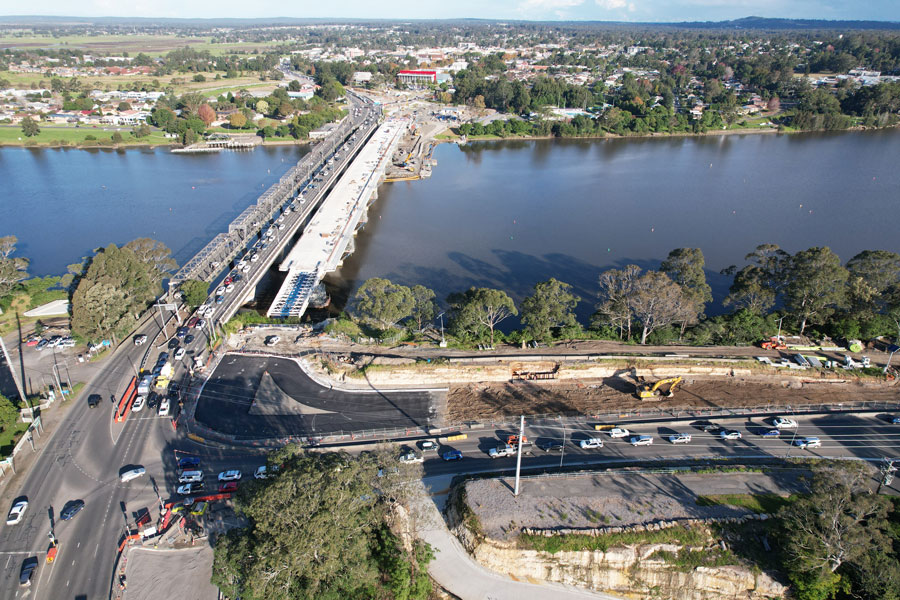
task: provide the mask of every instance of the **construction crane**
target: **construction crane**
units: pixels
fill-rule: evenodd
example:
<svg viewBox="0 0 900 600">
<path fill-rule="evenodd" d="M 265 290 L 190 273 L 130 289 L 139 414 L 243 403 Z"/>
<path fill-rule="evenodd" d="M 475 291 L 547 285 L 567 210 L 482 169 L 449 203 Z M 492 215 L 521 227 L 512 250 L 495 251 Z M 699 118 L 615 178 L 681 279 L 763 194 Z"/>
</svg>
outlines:
<svg viewBox="0 0 900 600">
<path fill-rule="evenodd" d="M 652 384 L 643 382 L 638 383 L 637 388 L 638 397 L 642 399 L 653 398 L 663 395 L 667 397 L 673 397 L 676 388 L 684 379 L 680 376 L 662 379 Z M 667 386 L 663 392 L 663 386 Z"/>
</svg>

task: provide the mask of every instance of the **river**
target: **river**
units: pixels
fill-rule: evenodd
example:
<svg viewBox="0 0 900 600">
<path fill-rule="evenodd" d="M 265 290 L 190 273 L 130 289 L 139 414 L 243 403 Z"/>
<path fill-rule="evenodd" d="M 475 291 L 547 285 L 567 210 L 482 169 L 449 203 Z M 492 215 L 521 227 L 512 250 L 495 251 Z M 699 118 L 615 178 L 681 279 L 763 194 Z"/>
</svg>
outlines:
<svg viewBox="0 0 900 600">
<path fill-rule="evenodd" d="M 717 273 L 731 264 L 744 265 L 744 256 L 761 243 L 776 243 L 789 252 L 827 244 L 845 261 L 866 248 L 900 251 L 896 223 L 900 213 L 900 131 L 887 131 L 781 135 L 771 134 L 595 140 L 551 140 L 472 143 L 462 148 L 445 143 L 434 154 L 438 164 L 431 179 L 383 185 L 364 231 L 358 235 L 356 252 L 327 280 L 339 303 L 365 279 L 377 276 L 408 285 L 418 283 L 434 288 L 439 299 L 473 285 L 505 288 L 517 301 L 530 293 L 534 284 L 552 277 L 570 283 L 584 300 L 577 311 L 584 322 L 593 309 L 599 272 L 632 264 L 655 269 L 672 248 L 701 247 L 717 302 L 706 312 L 718 314 L 730 280 Z"/>
<path fill-rule="evenodd" d="M 45 276 L 66 273 L 66 266 L 92 253 L 93 248 L 114 243 L 120 245 L 138 237 L 154 238 L 166 244 L 179 264 L 183 264 L 218 233 L 227 230 L 227 225 L 308 151 L 306 146 L 264 146 L 249 152 L 226 151 L 200 154 L 171 154 L 167 148 L 108 150 L 0 148 L 0 236 L 15 235 L 19 238 L 17 255 L 30 258 L 30 274 Z"/>
<path fill-rule="evenodd" d="M 408 285 L 420 283 L 436 290 L 439 299 L 473 285 L 504 288 L 520 301 L 537 282 L 553 277 L 571 283 L 583 300 L 578 314 L 584 319 L 593 309 L 597 277 L 604 269 L 632 264 L 655 269 L 673 247 L 700 247 L 706 255 L 708 274 L 718 302 L 727 291 L 728 278 L 718 275 L 720 269 L 737 263 L 759 243 L 777 243 L 789 252 L 827 244 L 845 261 L 863 249 L 900 250 L 895 228 L 900 212 L 900 132 L 892 130 L 827 134 L 755 135 L 599 140 L 552 140 L 472 143 L 467 146 L 439 145 L 434 154 L 438 164 L 431 179 L 383 185 L 369 213 L 369 224 L 358 234 L 356 252 L 327 281 L 338 308 L 365 278 L 380 276 Z M 33 275 L 57 274 L 98 246 L 151 236 L 169 245 L 180 265 L 219 232 L 307 150 L 299 147 L 264 147 L 248 153 L 225 152 L 209 155 L 172 155 L 166 149 L 78 150 L 0 149 L 0 235 L 14 234 L 20 238 L 19 255 L 30 258 Z M 707 313 L 721 313 L 721 305 L 712 304 Z"/>
</svg>

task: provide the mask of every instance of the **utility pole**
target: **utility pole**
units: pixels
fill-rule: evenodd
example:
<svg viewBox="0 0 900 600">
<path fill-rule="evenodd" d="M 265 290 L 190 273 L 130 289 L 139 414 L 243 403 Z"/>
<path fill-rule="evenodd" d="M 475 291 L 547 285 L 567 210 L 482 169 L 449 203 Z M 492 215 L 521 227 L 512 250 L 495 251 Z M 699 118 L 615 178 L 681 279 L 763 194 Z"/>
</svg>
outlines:
<svg viewBox="0 0 900 600">
<path fill-rule="evenodd" d="M 876 494 L 880 493 L 883 486 L 889 486 L 893 483 L 894 473 L 899 469 L 894 466 L 894 460 L 885 457 L 881 462 L 880 469 L 883 478 L 879 481 L 879 485 Z"/>
<path fill-rule="evenodd" d="M 524 435 L 524 414 L 520 418 L 520 425 L 518 441 L 515 483 L 514 495 L 518 496 L 520 488 L 520 474 L 521 466 L 522 450 Z"/>
<path fill-rule="evenodd" d="M 443 316 L 445 313 L 443 312 L 438 315 L 439 319 L 440 317 L 441 327 L 441 342 L 439 343 L 439 347 L 444 348 L 448 345 L 447 344 L 444 335 Z"/>
<path fill-rule="evenodd" d="M 9 369 L 9 371 L 14 382 L 20 398 L 27 404 L 31 410 L 32 421 L 34 416 L 34 408 L 30 400 L 25 393 L 22 384 L 16 374 L 6 347 L 1 336 L 0 338 L 0 352 L 2 352 L 5 362 Z M 20 358 L 22 354 L 20 350 Z"/>
</svg>

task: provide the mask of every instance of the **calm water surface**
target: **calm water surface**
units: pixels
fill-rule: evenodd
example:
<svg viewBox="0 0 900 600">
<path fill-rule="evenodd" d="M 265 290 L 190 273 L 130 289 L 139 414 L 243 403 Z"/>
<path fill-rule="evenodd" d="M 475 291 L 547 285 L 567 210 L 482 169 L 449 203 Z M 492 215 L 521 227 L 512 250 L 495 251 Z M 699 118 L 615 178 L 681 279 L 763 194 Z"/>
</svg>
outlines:
<svg viewBox="0 0 900 600">
<path fill-rule="evenodd" d="M 207 154 L 172 154 L 165 148 L 152 149 L 102 150 L 0 148 L 0 236 L 13 234 L 19 238 L 17 255 L 31 258 L 30 273 L 37 275 L 62 274 L 68 265 L 91 253 L 94 248 L 112 243 L 121 244 L 139 237 L 150 237 L 162 241 L 170 248 L 179 264 L 183 264 L 218 233 L 226 230 L 228 224 L 306 153 L 306 146 L 259 147 L 251 152 L 223 152 Z"/>
<path fill-rule="evenodd" d="M 583 317 L 592 313 L 599 272 L 632 263 L 653 269 L 675 247 L 700 247 L 705 254 L 709 278 L 720 301 L 731 282 L 717 272 L 732 264 L 742 265 L 744 256 L 760 243 L 775 243 L 790 252 L 818 245 L 828 245 L 845 261 L 864 248 L 900 251 L 897 225 L 900 207 L 900 131 L 831 134 L 765 135 L 582 141 L 482 142 L 462 148 L 445 143 L 434 152 L 438 164 L 429 180 L 383 185 L 365 230 L 358 235 L 356 252 L 329 281 L 339 297 L 351 293 L 368 277 L 381 276 L 403 284 L 421 283 L 435 289 L 439 298 L 472 285 L 501 287 L 518 299 L 528 295 L 535 283 L 554 277 L 572 284 L 584 300 L 579 311 Z M 722 311 L 711 305 L 709 314 Z"/>
</svg>

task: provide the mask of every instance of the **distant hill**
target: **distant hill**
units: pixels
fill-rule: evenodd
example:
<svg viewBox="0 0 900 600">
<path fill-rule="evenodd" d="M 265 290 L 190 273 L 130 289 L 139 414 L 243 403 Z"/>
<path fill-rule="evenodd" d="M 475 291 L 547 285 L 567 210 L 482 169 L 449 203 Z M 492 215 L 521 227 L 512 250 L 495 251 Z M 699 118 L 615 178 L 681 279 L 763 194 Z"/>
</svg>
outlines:
<svg viewBox="0 0 900 600">
<path fill-rule="evenodd" d="M 755 30 L 827 30 L 837 29 L 844 30 L 900 30 L 900 22 L 882 21 L 825 20 L 813 19 L 787 19 L 750 16 L 736 20 L 712 22 L 685 22 L 661 24 L 675 27 L 697 29 L 732 29 Z"/>
<path fill-rule="evenodd" d="M 527 23 L 589 27 L 594 26 L 608 28 L 646 27 L 726 30 L 900 30 L 900 22 L 884 21 L 871 21 L 766 18 L 753 16 L 728 21 L 660 22 L 567 21 L 531 21 L 476 19 L 453 19 L 437 20 L 415 19 L 331 18 L 305 18 L 283 17 L 258 18 L 165 18 L 119 17 L 24 16 L 0 16 L 0 25 L 33 25 L 56 26 L 77 25 L 161 27 L 207 28 L 212 27 L 248 27 L 272 25 L 349 24 L 379 24 L 408 22 L 459 24 Z"/>
</svg>

